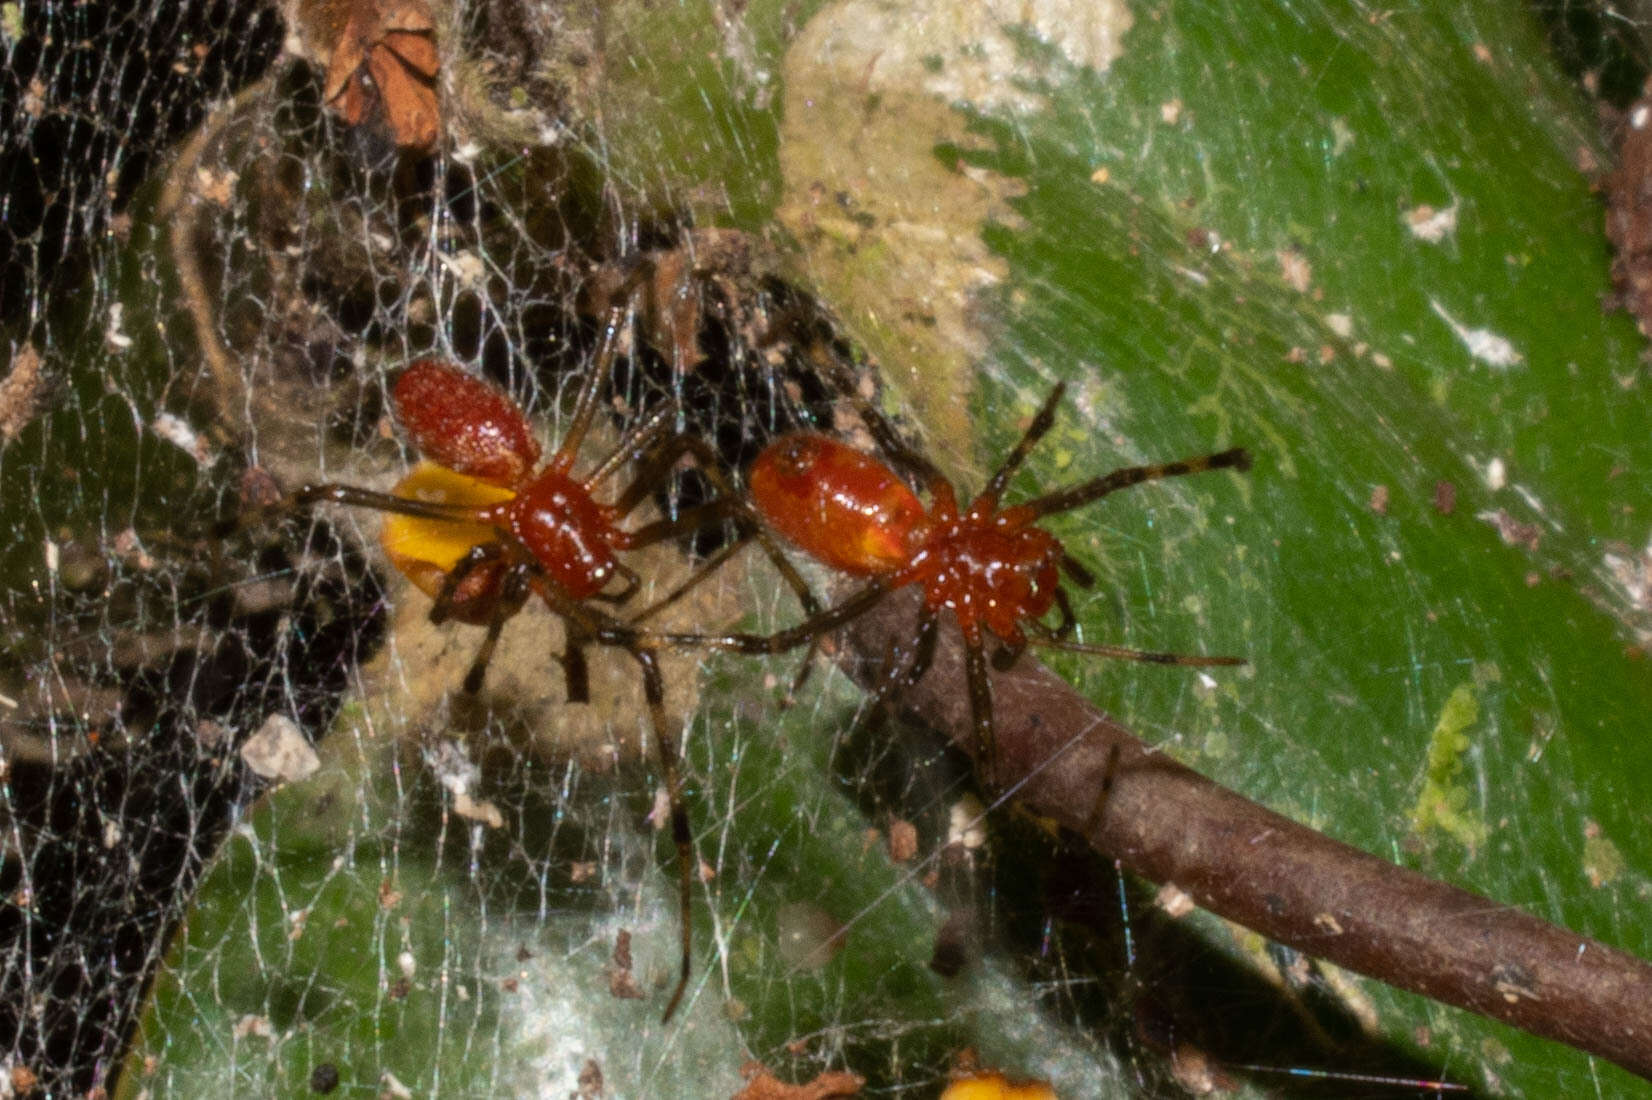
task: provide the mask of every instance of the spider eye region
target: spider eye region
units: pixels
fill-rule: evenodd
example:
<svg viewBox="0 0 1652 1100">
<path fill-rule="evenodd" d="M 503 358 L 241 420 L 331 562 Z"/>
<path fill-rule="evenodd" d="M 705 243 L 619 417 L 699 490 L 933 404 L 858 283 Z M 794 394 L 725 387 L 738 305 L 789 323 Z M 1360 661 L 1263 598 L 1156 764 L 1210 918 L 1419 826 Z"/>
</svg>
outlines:
<svg viewBox="0 0 1652 1100">
<path fill-rule="evenodd" d="M 452 363 L 423 358 L 408 366 L 395 382 L 391 396 L 398 418 L 423 456 L 460 473 L 511 487 L 523 482 L 539 462 L 540 449 L 522 410 L 504 393 Z"/>
<path fill-rule="evenodd" d="M 814 433 L 795 433 L 779 438 L 758 456 L 747 475 L 752 502 L 769 526 L 806 553 L 830 567 L 855 575 L 869 577 L 890 574 L 909 563 L 929 523 L 922 503 L 895 473 L 876 459 L 830 437 Z"/>
<path fill-rule="evenodd" d="M 575 600 L 583 600 L 599 593 L 617 571 L 617 560 L 614 553 L 615 540 L 622 538 L 613 526 L 608 510 L 596 502 L 583 484 L 556 470 L 545 470 L 521 488 L 509 504 L 508 519 L 511 532 L 542 568 L 545 574 Z"/>
</svg>

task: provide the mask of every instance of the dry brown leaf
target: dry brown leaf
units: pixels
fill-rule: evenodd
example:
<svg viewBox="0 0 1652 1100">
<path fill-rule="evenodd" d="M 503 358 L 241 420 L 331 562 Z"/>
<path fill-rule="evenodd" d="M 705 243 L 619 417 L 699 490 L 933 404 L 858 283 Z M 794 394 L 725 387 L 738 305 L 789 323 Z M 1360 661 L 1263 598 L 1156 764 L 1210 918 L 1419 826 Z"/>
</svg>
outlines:
<svg viewBox="0 0 1652 1100">
<path fill-rule="evenodd" d="M 440 111 L 435 84 L 440 65 L 431 13 L 423 0 L 351 0 L 346 20 L 334 46 L 324 84 L 324 98 L 348 126 L 360 125 L 372 115 L 375 104 L 382 107 L 384 122 L 398 147 L 426 150 L 434 146 L 440 134 Z"/>
<path fill-rule="evenodd" d="M 773 1076 L 758 1063 L 749 1063 L 740 1070 L 747 1079 L 745 1087 L 733 1096 L 733 1100 L 830 1100 L 857 1095 L 865 1081 L 854 1074 L 842 1071 L 825 1071 L 811 1081 L 796 1085 L 786 1083 Z"/>
</svg>

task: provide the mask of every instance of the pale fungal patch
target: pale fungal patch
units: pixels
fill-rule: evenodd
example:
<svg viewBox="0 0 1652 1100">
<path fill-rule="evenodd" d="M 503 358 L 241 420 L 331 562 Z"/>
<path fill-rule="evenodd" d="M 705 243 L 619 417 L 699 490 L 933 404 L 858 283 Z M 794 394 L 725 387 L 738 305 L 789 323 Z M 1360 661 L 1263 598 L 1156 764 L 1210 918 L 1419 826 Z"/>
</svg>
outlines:
<svg viewBox="0 0 1652 1100">
<path fill-rule="evenodd" d="M 1155 897 L 1155 904 L 1170 917 L 1179 918 L 1193 911 L 1196 907 L 1196 903 L 1190 894 L 1174 884 L 1168 883 L 1160 887 Z"/>
<path fill-rule="evenodd" d="M 1311 286 L 1312 274 L 1312 265 L 1303 253 L 1295 249 L 1281 249 L 1276 252 L 1276 259 L 1280 266 L 1282 276 L 1287 285 L 1299 293 L 1306 293 Z"/>
<path fill-rule="evenodd" d="M 1015 224 L 1018 182 L 960 164 L 944 165 L 934 156 L 937 145 L 979 146 L 958 106 L 998 112 L 1029 112 L 1043 107 L 1036 86 L 1052 78 L 1014 35 L 1029 32 L 1074 66 L 1103 71 L 1119 53 L 1133 17 L 1122 0 L 981 0 L 936 3 L 843 0 L 818 12 L 788 49 L 780 87 L 785 90 L 779 159 L 786 189 L 778 217 L 806 252 L 806 268 L 854 335 L 877 356 L 896 397 L 926 425 L 940 464 L 961 469 L 975 458 L 968 449 L 976 428 L 968 419 L 975 366 L 989 347 L 980 302 L 1007 277 L 1007 265 L 980 240 L 987 223 Z"/>
<path fill-rule="evenodd" d="M 1430 307 L 1447 324 L 1469 352 L 1471 357 L 1497 369 L 1505 369 L 1523 361 L 1523 357 L 1505 337 L 1485 328 L 1470 328 L 1454 319 L 1438 300 L 1430 298 Z"/>
<path fill-rule="evenodd" d="M 1454 202 L 1448 207 L 1439 210 L 1425 203 L 1415 207 L 1404 216 L 1405 223 L 1414 237 L 1427 243 L 1438 244 L 1456 231 L 1458 217 L 1458 204 Z"/>
</svg>

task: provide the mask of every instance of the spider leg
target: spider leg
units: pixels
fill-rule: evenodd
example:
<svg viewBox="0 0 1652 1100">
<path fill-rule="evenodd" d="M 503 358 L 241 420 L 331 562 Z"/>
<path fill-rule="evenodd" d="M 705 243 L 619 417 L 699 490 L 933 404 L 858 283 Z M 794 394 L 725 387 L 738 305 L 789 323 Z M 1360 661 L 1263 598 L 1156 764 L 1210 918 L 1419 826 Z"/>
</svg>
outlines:
<svg viewBox="0 0 1652 1100">
<path fill-rule="evenodd" d="M 948 481 L 939 469 L 926 457 L 904 440 L 891 422 L 862 390 L 860 382 L 842 361 L 817 342 L 811 342 L 806 349 L 808 361 L 820 374 L 834 378 L 840 393 L 848 397 L 877 446 L 897 465 L 922 484 L 932 487 Z"/>
<path fill-rule="evenodd" d="M 1058 382 L 1052 390 L 1017 444 L 1006 457 L 980 494 L 978 498 L 996 502 L 1002 495 L 1010 480 L 1039 441 L 1053 426 L 1056 409 L 1065 391 L 1065 382 Z"/>
<path fill-rule="evenodd" d="M 465 580 L 481 567 L 504 556 L 501 543 L 483 543 L 472 547 L 446 574 L 429 613 L 429 620 L 434 625 L 441 625 L 451 617 L 459 589 Z M 524 595 L 503 617 L 507 617 L 519 609 Z"/>
<path fill-rule="evenodd" d="M 635 548 L 704 528 L 719 519 L 734 520 L 741 538 L 754 538 L 798 599 L 806 615 L 816 615 L 821 609 L 813 593 L 744 498 L 733 487 L 715 451 L 700 438 L 678 435 L 664 442 L 641 468 L 613 506 L 617 518 L 626 515 L 644 499 L 685 453 L 689 455 L 719 495 L 713 501 L 681 513 L 674 519 L 654 522 L 629 535 L 628 547 Z M 681 593 L 673 593 L 666 599 L 675 600 Z"/>
<path fill-rule="evenodd" d="M 1017 507 L 1027 509 L 1034 519 L 1083 506 L 1112 493 L 1149 481 L 1184 476 L 1217 469 L 1248 470 L 1252 461 L 1249 452 L 1241 447 L 1225 451 L 1167 463 L 1120 468 L 1090 480 L 1034 499 Z"/>
<path fill-rule="evenodd" d="M 1059 567 L 1075 585 L 1086 589 L 1094 587 L 1096 579 L 1093 573 L 1086 567 L 1063 551 L 1059 560 Z"/>
<path fill-rule="evenodd" d="M 938 618 L 936 613 L 925 608 L 916 625 L 915 636 L 916 641 L 914 655 L 904 680 L 903 687 L 910 687 L 916 684 L 927 672 L 931 665 L 936 651 L 938 632 Z"/>
<path fill-rule="evenodd" d="M 778 654 L 815 640 L 864 613 L 877 603 L 889 590 L 881 581 L 873 581 L 837 605 L 826 609 L 793 627 L 766 635 L 748 633 L 704 634 L 677 632 L 643 632 L 621 624 L 600 630 L 596 638 L 608 644 L 645 646 L 653 650 L 668 645 L 698 646 L 754 655 Z"/>
<path fill-rule="evenodd" d="M 1059 638 L 1065 638 L 1071 635 L 1076 627 L 1076 618 L 1073 607 L 1069 598 L 1064 590 L 1058 587 L 1055 591 L 1054 596 L 1060 619 L 1052 631 L 1052 636 Z"/>
<path fill-rule="evenodd" d="M 289 499 L 295 507 L 320 502 L 362 507 L 415 517 L 456 522 L 474 522 L 478 510 L 470 506 L 415 500 L 353 486 L 331 483 L 304 485 L 293 492 Z"/>
<path fill-rule="evenodd" d="M 913 649 L 903 653 L 898 644 L 892 645 L 885 656 L 886 662 L 880 670 L 854 722 L 842 736 L 843 741 L 853 742 L 864 730 L 870 721 L 887 711 L 894 696 L 917 683 L 932 663 L 936 645 L 938 619 L 936 613 L 925 607 L 916 623 Z M 806 660 L 793 687 L 793 696 L 798 691 L 811 665 Z M 812 646 L 807 657 L 812 657 L 814 650 Z"/>
<path fill-rule="evenodd" d="M 630 600 L 640 588 L 642 584 L 641 576 L 633 569 L 621 562 L 615 562 L 615 572 L 624 583 L 622 588 L 615 592 L 598 592 L 590 598 L 615 606 L 622 605 Z"/>
<path fill-rule="evenodd" d="M 1033 644 L 1044 648 L 1136 662 L 1197 667 L 1240 666 L 1249 664 L 1245 657 L 1198 655 L 1159 651 L 1147 651 L 1117 646 L 1074 642 L 1056 636 L 1046 628 L 1035 626 L 1036 634 L 1028 640 Z"/>
<path fill-rule="evenodd" d="M 666 594 L 626 621 L 628 625 L 635 626 L 660 613 L 681 599 L 701 583 L 715 573 L 724 563 L 745 546 L 749 536 L 742 534 L 721 548 L 698 565 L 689 577 Z"/>
<path fill-rule="evenodd" d="M 996 788 L 997 760 L 992 696 L 987 660 L 981 638 L 965 636 L 965 668 L 975 740 L 977 770 L 988 790 Z"/>
<path fill-rule="evenodd" d="M 679 918 L 681 938 L 680 976 L 661 1019 L 668 1023 L 683 998 L 691 971 L 692 945 L 692 881 L 695 864 L 691 829 L 683 796 L 683 785 L 677 742 L 669 732 L 665 709 L 665 690 L 655 648 L 642 644 L 657 638 L 637 631 L 603 613 L 574 600 L 554 585 L 540 584 L 535 588 L 553 610 L 564 618 L 568 632 L 569 659 L 580 650 L 579 643 L 596 642 L 620 646 L 637 662 L 642 677 L 645 700 L 668 798 L 672 834 L 679 866 Z"/>
<path fill-rule="evenodd" d="M 504 623 L 520 609 L 528 594 L 532 567 L 524 561 L 511 567 L 505 574 L 499 600 L 494 606 L 488 620 L 486 634 L 461 685 L 466 694 L 474 695 L 480 691 L 488 665 L 493 657 Z M 450 587 L 457 587 L 452 578 L 459 571 L 457 566 L 444 582 L 442 596 L 450 596 Z M 441 606 L 440 601 L 431 612 L 432 622 L 440 622 L 435 617 L 437 608 Z M 477 547 L 467 556 L 466 561 L 476 556 Z"/>
<path fill-rule="evenodd" d="M 905 689 L 918 681 L 932 662 L 935 650 L 938 618 L 935 612 L 925 608 L 917 623 L 914 636 L 915 644 L 909 658 L 904 656 L 894 646 L 887 655 L 887 663 L 879 675 L 863 711 L 865 715 L 874 715 L 885 708 L 897 690 Z"/>
<path fill-rule="evenodd" d="M 681 511 L 673 518 L 652 521 L 632 532 L 621 532 L 614 542 L 626 549 L 636 549 L 702 530 L 719 521 L 742 518 L 744 514 L 740 502 L 720 498 Z"/>
<path fill-rule="evenodd" d="M 1026 650 L 1028 643 L 1024 638 L 1016 643 L 1001 645 L 990 655 L 990 664 L 997 671 L 1007 671 L 1017 662 Z M 1062 627 L 1058 626 L 1058 632 Z"/>
<path fill-rule="evenodd" d="M 683 798 L 683 785 L 676 743 L 668 732 L 664 706 L 664 690 L 656 653 L 633 646 L 627 648 L 641 669 L 646 701 L 655 735 L 656 746 L 667 791 L 672 835 L 677 854 L 679 870 L 679 920 L 681 940 L 681 954 L 679 978 L 662 1016 L 662 1024 L 670 1021 L 684 995 L 691 972 L 692 945 L 692 881 L 695 864 L 691 828 Z"/>
<path fill-rule="evenodd" d="M 650 487 L 668 471 L 676 456 L 659 463 L 655 457 L 665 449 L 660 439 L 671 431 L 671 425 L 679 410 L 673 399 L 656 408 L 639 423 L 630 428 L 610 453 L 588 474 L 579 480 L 588 490 L 592 490 L 630 460 L 641 457 L 648 463 L 633 481 L 644 481 Z M 627 513 L 636 505 L 634 501 L 630 506 L 616 510 L 616 518 Z"/>
<path fill-rule="evenodd" d="M 570 470 L 579 453 L 596 411 L 601 384 L 610 374 L 616 356 L 630 297 L 627 293 L 626 305 L 616 306 L 609 311 L 604 322 L 604 334 L 595 360 L 586 372 L 575 400 L 575 405 L 567 428 L 548 466 L 565 473 Z"/>
<path fill-rule="evenodd" d="M 564 653 L 560 659 L 564 672 L 566 702 L 574 704 L 586 704 L 590 702 L 589 668 L 585 651 L 586 637 L 575 630 L 573 624 L 569 623 L 565 632 Z"/>
</svg>

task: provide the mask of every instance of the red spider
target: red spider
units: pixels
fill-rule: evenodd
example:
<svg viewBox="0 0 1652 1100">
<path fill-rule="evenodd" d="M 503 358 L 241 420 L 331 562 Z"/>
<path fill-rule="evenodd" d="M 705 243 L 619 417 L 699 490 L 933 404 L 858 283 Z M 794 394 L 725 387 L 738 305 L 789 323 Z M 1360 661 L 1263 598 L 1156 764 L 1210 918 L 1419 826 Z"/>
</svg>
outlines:
<svg viewBox="0 0 1652 1100">
<path fill-rule="evenodd" d="M 685 991 L 690 966 L 692 846 L 675 739 L 666 726 L 663 684 L 655 651 L 632 642 L 633 628 L 593 603 L 623 604 L 638 590 L 640 580 L 618 555 L 702 528 L 713 520 L 731 518 L 749 531 L 758 526 L 718 473 L 709 449 L 695 439 L 667 435 L 673 410 L 667 407 L 644 420 L 582 478 L 573 472 L 617 344 L 619 326 L 611 321 L 599 360 L 583 381 L 566 435 L 544 466 L 526 416 L 510 398 L 454 364 L 424 358 L 404 369 L 391 390 L 396 415 L 425 460 L 387 494 L 341 484 L 306 485 L 293 495 L 299 504 L 321 501 L 372 508 L 388 513 L 380 539 L 391 562 L 435 600 L 429 618 L 484 625 L 488 631 L 463 684 L 467 693 L 479 690 L 503 625 L 536 593 L 565 623 L 564 675 L 569 702 L 589 701 L 584 645 L 599 641 L 622 646 L 639 665 L 669 801 L 679 865 L 682 949 L 680 979 L 664 1015 L 668 1021 Z M 724 496 L 708 504 L 630 531 L 619 526 L 686 453 L 694 455 Z M 643 460 L 631 482 L 608 503 L 597 500 L 596 488 L 634 456 Z M 815 605 L 802 581 L 774 550 L 787 580 L 812 612 Z M 667 599 L 674 599 L 717 563 L 712 562 Z"/>
<path fill-rule="evenodd" d="M 924 603 L 909 667 L 894 666 L 873 694 L 880 703 L 903 677 L 910 683 L 923 674 L 933 654 L 939 613 L 950 610 L 963 636 L 972 717 L 982 765 L 991 776 L 993 720 L 985 641 L 989 633 L 1003 644 L 992 664 L 1007 669 L 1030 643 L 1134 661 L 1201 666 L 1244 664 L 1241 658 L 1181 655 L 1067 641 L 1075 619 L 1060 574 L 1087 588 L 1094 579 L 1038 521 L 1143 482 L 1219 469 L 1248 470 L 1251 456 L 1241 448 L 1165 464 L 1126 467 L 1008 508 L 999 504 L 1007 483 L 1051 425 L 1065 386 L 1057 384 L 1023 436 L 979 495 L 960 511 L 954 486 L 928 462 L 907 448 L 875 410 L 862 409 L 879 443 L 926 483 L 931 499 L 928 508 L 890 466 L 829 436 L 806 431 L 775 439 L 756 459 L 747 475 L 752 502 L 769 527 L 824 564 L 869 581 L 859 592 L 794 627 L 769 635 L 658 635 L 658 641 L 714 646 L 749 653 L 774 653 L 800 646 L 866 612 L 889 591 L 912 584 L 921 588 Z M 1041 622 L 1053 608 L 1061 615 L 1054 628 Z"/>
</svg>

